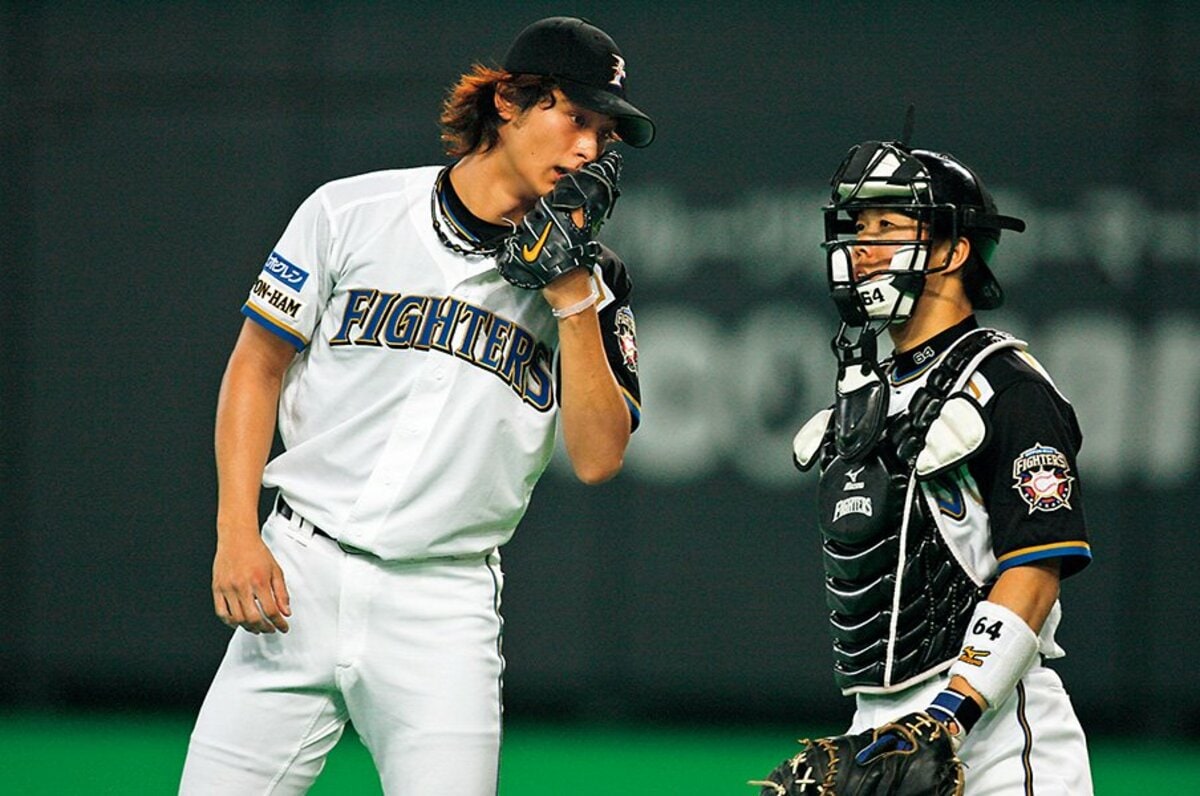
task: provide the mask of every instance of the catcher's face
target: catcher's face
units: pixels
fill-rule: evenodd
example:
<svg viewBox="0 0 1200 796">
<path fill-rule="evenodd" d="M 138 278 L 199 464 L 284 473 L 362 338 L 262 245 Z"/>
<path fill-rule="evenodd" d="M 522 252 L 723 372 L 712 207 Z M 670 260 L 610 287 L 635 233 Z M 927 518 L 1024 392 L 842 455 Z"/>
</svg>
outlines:
<svg viewBox="0 0 1200 796">
<path fill-rule="evenodd" d="M 929 225 L 903 213 L 892 210 L 869 208 L 861 211 L 855 218 L 856 239 L 851 249 L 851 257 L 855 282 L 861 283 L 893 268 L 893 260 L 898 251 L 903 247 L 910 251 L 914 246 L 921 245 L 929 251 L 927 265 L 930 275 L 939 272 L 951 263 L 951 256 L 955 253 L 947 240 L 931 240 Z M 900 269 L 905 270 L 911 267 L 911 263 Z"/>
<path fill-rule="evenodd" d="M 563 174 L 576 170 L 599 157 L 609 142 L 615 140 L 615 119 L 573 103 L 559 90 L 555 89 L 551 98 L 522 112 L 498 98 L 498 110 L 507 123 L 499 128 L 502 146 L 520 190 L 530 201 L 550 191 Z"/>
<path fill-rule="evenodd" d="M 890 268 L 893 257 L 902 244 L 912 245 L 916 242 L 928 240 L 928 229 L 914 218 L 893 210 L 868 208 L 858 213 L 855 219 L 856 240 L 851 249 L 851 257 L 855 282 L 863 282 Z"/>
</svg>

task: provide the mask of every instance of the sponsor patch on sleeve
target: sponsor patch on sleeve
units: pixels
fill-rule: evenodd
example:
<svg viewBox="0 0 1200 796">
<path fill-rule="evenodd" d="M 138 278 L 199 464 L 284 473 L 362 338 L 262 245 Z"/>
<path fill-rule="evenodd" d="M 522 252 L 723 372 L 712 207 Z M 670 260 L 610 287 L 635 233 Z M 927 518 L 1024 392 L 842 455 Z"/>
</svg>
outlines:
<svg viewBox="0 0 1200 796">
<path fill-rule="evenodd" d="M 308 272 L 295 265 L 277 253 L 273 251 L 267 260 L 263 268 L 263 272 L 272 277 L 286 287 L 297 293 L 302 289 L 309 276 Z"/>
<path fill-rule="evenodd" d="M 1032 447 L 1022 452 L 1014 459 L 1012 467 L 1013 487 L 1029 507 L 1029 515 L 1036 511 L 1051 512 L 1063 508 L 1071 509 L 1070 501 L 1074 479 L 1070 472 L 1069 461 L 1063 453 L 1052 447 L 1037 443 Z"/>
</svg>

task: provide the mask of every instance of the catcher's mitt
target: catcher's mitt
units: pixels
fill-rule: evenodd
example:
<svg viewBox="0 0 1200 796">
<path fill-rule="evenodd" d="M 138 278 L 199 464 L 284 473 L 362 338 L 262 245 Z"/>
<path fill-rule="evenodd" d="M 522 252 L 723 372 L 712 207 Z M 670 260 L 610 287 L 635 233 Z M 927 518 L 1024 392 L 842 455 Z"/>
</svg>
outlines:
<svg viewBox="0 0 1200 796">
<path fill-rule="evenodd" d="M 925 713 L 911 713 L 895 722 L 859 734 L 800 741 L 804 748 L 794 757 L 784 761 L 763 781 L 753 781 L 749 784 L 762 786 L 761 796 L 926 796 L 962 796 L 964 780 L 962 765 L 955 754 L 951 739 L 946 727 Z"/>
<path fill-rule="evenodd" d="M 609 152 L 578 170 L 560 177 L 554 189 L 539 199 L 508 238 L 497 259 L 497 270 L 510 283 L 522 288 L 539 289 L 573 268 L 593 266 L 601 249 L 594 239 L 602 224 L 609 216 L 619 194 L 617 186 L 622 160 L 617 152 Z"/>
</svg>

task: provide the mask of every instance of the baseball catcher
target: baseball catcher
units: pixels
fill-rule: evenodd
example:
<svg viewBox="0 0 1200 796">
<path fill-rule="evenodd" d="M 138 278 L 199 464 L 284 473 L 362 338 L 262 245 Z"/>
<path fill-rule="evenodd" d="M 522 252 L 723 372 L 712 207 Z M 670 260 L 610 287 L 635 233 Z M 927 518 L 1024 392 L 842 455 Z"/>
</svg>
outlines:
<svg viewBox="0 0 1200 796">
<path fill-rule="evenodd" d="M 573 268 L 594 266 L 600 253 L 600 245 L 594 240 L 604 221 L 610 216 L 619 192 L 617 185 L 622 163 L 621 155 L 610 151 L 575 172 L 562 175 L 553 190 L 541 197 L 515 228 L 497 259 L 497 270 L 507 281 L 521 288 L 540 289 Z"/>
<path fill-rule="evenodd" d="M 1053 637 L 1061 619 L 1060 582 L 1091 562 L 1076 458 L 1083 438 L 1073 409 L 1022 340 L 979 324 L 976 312 L 1001 306 L 1005 296 L 992 268 L 1001 233 L 1024 231 L 1023 220 L 1002 214 L 976 173 L 952 155 L 892 142 L 868 141 L 852 147 L 831 180 L 831 197 L 823 212 L 828 290 L 842 322 L 831 344 L 838 364 L 832 403 L 803 425 L 793 441 L 794 464 L 802 471 L 817 470 L 816 507 L 835 680 L 842 693 L 856 698 L 856 712 L 846 735 L 811 741 L 759 783 L 765 796 L 919 794 L 1092 793 L 1085 738 L 1058 675 L 1042 663 L 1064 653 Z M 886 331 L 892 346 L 886 357 L 876 339 Z"/>
</svg>

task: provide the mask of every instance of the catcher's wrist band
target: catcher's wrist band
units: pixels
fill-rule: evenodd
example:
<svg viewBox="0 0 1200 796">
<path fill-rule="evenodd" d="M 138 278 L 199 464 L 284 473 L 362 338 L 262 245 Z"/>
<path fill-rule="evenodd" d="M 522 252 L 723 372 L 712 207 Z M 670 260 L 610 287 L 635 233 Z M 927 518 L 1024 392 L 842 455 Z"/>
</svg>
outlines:
<svg viewBox="0 0 1200 796">
<path fill-rule="evenodd" d="M 987 702 L 989 707 L 995 707 L 1010 695 L 1020 679 L 1036 661 L 1040 645 L 1038 637 L 1022 618 L 1004 606 L 988 601 L 981 601 L 976 607 L 969 624 L 961 653 L 949 670 L 950 676 L 961 675 Z"/>
<path fill-rule="evenodd" d="M 582 300 L 565 308 L 552 308 L 552 313 L 556 318 L 561 319 L 576 315 L 595 305 L 600 298 L 600 294 L 593 279 L 591 282 L 591 292 L 589 296 Z"/>
<path fill-rule="evenodd" d="M 960 734 L 966 736 L 982 716 L 982 709 L 976 701 L 970 697 L 952 689 L 945 689 L 936 696 L 926 711 L 931 716 L 944 724 L 956 723 Z"/>
</svg>

